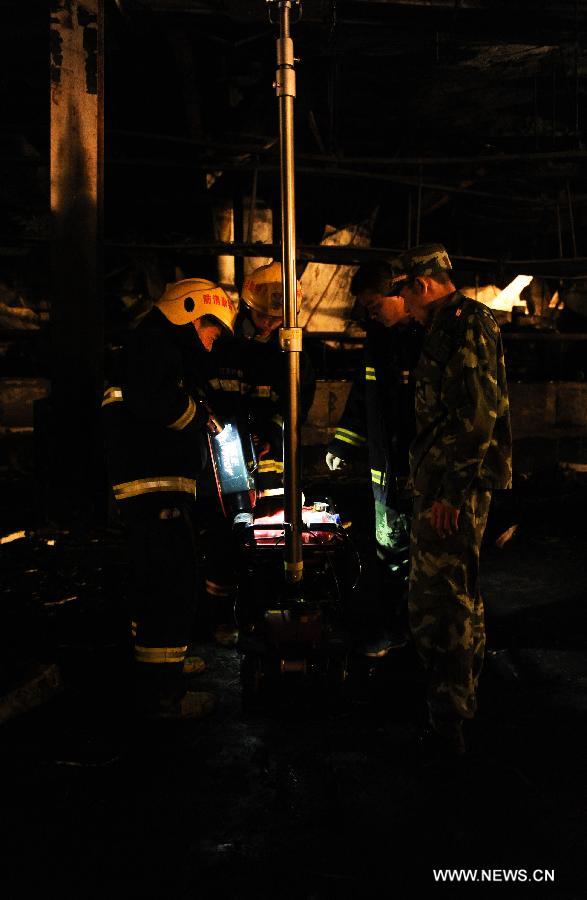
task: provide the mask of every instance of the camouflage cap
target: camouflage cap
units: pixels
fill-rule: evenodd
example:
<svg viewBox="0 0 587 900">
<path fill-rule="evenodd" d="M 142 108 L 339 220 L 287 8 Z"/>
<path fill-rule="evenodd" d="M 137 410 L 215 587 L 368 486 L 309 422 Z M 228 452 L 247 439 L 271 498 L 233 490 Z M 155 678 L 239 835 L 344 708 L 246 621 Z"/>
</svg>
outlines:
<svg viewBox="0 0 587 900">
<path fill-rule="evenodd" d="M 404 277 L 431 276 L 452 270 L 452 265 L 445 247 L 438 243 L 420 245 L 405 251 L 392 262 L 394 273 L 394 279 Z"/>
</svg>

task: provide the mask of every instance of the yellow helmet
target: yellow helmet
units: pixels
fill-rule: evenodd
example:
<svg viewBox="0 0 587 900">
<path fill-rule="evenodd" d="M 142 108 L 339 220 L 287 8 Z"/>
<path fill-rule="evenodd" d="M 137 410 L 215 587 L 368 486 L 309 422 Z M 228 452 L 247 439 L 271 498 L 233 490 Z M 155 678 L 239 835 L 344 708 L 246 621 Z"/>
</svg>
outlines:
<svg viewBox="0 0 587 900">
<path fill-rule="evenodd" d="M 266 316 L 281 317 L 283 292 L 282 281 L 282 268 L 280 262 L 276 261 L 260 267 L 255 270 L 245 279 L 241 293 L 242 300 L 247 306 Z M 297 307 L 299 311 L 301 305 L 302 295 L 301 283 L 297 280 Z"/>
<path fill-rule="evenodd" d="M 208 280 L 196 278 L 190 278 L 167 284 L 164 293 L 155 304 L 173 325 L 185 325 L 204 316 L 211 316 L 232 333 L 234 333 L 234 324 L 238 309 L 238 304 L 233 303 L 222 288 Z"/>
</svg>

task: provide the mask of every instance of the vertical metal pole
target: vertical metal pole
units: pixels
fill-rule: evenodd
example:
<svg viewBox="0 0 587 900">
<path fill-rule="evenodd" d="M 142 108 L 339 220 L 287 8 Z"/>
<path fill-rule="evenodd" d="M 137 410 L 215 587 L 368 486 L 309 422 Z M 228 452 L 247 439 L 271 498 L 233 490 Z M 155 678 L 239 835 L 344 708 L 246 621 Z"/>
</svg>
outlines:
<svg viewBox="0 0 587 900">
<path fill-rule="evenodd" d="M 556 105 L 557 95 L 556 97 L 557 87 L 556 58 L 553 60 L 552 79 L 552 146 L 556 146 L 556 119 L 557 109 Z"/>
<path fill-rule="evenodd" d="M 422 208 L 422 188 L 423 176 L 422 167 L 420 164 L 419 171 L 419 177 L 417 199 L 416 227 L 415 244 L 417 247 L 420 243 L 421 220 Z"/>
<path fill-rule="evenodd" d="M 577 255 L 577 249 L 573 207 L 571 189 L 569 180 L 567 180 L 566 185 L 567 200 L 568 204 L 569 222 L 570 226 L 573 255 L 575 258 Z"/>
<path fill-rule="evenodd" d="M 556 207 L 556 218 L 558 242 L 558 248 L 559 258 L 563 259 L 563 248 L 562 229 L 560 205 L 557 202 Z M 560 341 L 559 370 L 559 378 L 561 377 L 562 367 L 563 341 Z M 558 287 L 559 299 L 557 303 L 557 309 L 560 304 L 561 300 L 563 284 L 563 280 L 559 278 Z"/>
<path fill-rule="evenodd" d="M 295 0 L 278 0 L 277 5 L 279 16 L 279 36 L 277 40 L 277 66 L 275 86 L 279 109 L 281 199 L 283 305 L 283 326 L 280 333 L 280 343 L 285 355 L 287 385 L 284 424 L 284 457 L 285 571 L 286 581 L 290 583 L 301 582 L 303 575 L 302 546 L 302 523 L 300 477 L 301 473 L 300 454 L 300 354 L 302 347 L 302 331 L 297 322 L 296 236 L 295 221 L 294 161 L 294 101 L 296 93 L 293 42 L 290 35 L 290 16 Z"/>
<path fill-rule="evenodd" d="M 563 250 L 562 231 L 560 210 L 560 206 L 557 202 L 556 207 L 556 222 L 557 226 L 558 246 L 558 252 L 559 258 L 563 259 Z"/>
<path fill-rule="evenodd" d="M 407 234 L 406 245 L 407 249 L 410 249 L 412 245 L 412 220 L 413 216 L 412 211 L 412 194 L 410 189 L 408 192 L 407 219 Z"/>
<path fill-rule="evenodd" d="M 538 78 L 535 74 L 533 81 L 533 100 L 534 122 L 534 133 L 535 149 L 538 150 L 539 144 L 538 115 Z"/>
<path fill-rule="evenodd" d="M 253 228 L 254 224 L 257 200 L 258 174 L 258 170 L 256 167 L 254 171 L 249 207 L 249 214 L 246 238 L 246 243 L 251 243 L 253 238 Z"/>
<path fill-rule="evenodd" d="M 574 63 L 575 97 L 575 135 L 580 139 L 580 84 L 579 61 L 579 0 L 575 0 L 575 32 L 576 38 L 575 42 Z"/>
</svg>

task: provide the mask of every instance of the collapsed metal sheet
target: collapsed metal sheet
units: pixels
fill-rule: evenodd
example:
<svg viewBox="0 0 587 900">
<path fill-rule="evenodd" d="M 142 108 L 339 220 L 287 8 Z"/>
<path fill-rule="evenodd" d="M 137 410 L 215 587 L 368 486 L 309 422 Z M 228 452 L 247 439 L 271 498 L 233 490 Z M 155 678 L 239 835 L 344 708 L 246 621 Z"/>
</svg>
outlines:
<svg viewBox="0 0 587 900">
<path fill-rule="evenodd" d="M 301 278 L 303 297 L 299 320 L 301 326 L 308 332 L 344 332 L 347 327 L 354 301 L 350 291 L 351 280 L 358 267 L 345 265 L 331 266 L 309 262 Z M 339 229 L 328 226 L 320 245 L 370 247 L 374 218 L 354 225 L 349 225 Z"/>
</svg>

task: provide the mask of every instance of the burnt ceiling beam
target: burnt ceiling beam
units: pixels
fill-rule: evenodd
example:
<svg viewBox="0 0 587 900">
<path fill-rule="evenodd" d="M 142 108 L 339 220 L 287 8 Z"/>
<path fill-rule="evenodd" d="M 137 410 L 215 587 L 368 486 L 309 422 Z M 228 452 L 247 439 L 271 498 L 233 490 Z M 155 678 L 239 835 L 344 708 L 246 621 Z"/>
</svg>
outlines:
<svg viewBox="0 0 587 900">
<path fill-rule="evenodd" d="M 540 152 L 485 154 L 470 156 L 438 157 L 370 157 L 336 156 L 328 154 L 296 153 L 296 159 L 339 165 L 385 166 L 391 169 L 396 166 L 449 166 L 482 163 L 500 165 L 517 162 L 537 163 L 553 161 L 567 162 L 587 160 L 587 150 L 579 149 Z M 240 165 L 239 160 L 264 153 L 269 147 L 242 146 L 230 145 L 201 140 L 197 141 L 187 138 L 168 137 L 161 135 L 149 135 L 136 132 L 109 132 L 144 138 L 151 137 L 158 140 L 203 146 L 212 151 L 220 151 L 234 154 L 229 161 L 211 158 L 201 164 L 210 167 L 227 165 Z M 1 156 L 0 165 L 8 164 L 32 167 L 42 167 L 47 165 L 47 160 L 41 157 L 11 156 Z M 123 164 L 122 160 L 110 159 L 106 161 Z M 161 166 L 167 163 L 163 160 L 153 162 Z M 278 140 L 271 138 L 271 144 Z M 191 162 L 184 165 L 195 165 Z"/>
<path fill-rule="evenodd" d="M 380 165 L 392 168 L 396 165 L 419 165 L 426 166 L 455 165 L 483 163 L 490 163 L 501 164 L 515 162 L 522 162 L 567 161 L 587 159 L 587 150 L 579 149 L 544 152 L 482 154 L 471 156 L 441 157 L 354 157 L 350 156 L 338 157 L 330 155 L 309 154 L 299 153 L 296 158 L 323 162 L 350 165 Z"/>
<path fill-rule="evenodd" d="M 521 274 L 547 275 L 551 277 L 584 278 L 587 271 L 587 257 L 542 259 L 502 260 L 493 258 L 466 256 L 457 256 L 451 253 L 451 258 L 456 263 L 455 268 L 471 271 L 499 272 Z M 170 250 L 197 255 L 231 255 L 239 257 L 250 257 L 262 255 L 268 257 L 279 258 L 282 246 L 278 243 L 261 243 L 193 242 L 187 241 L 150 243 L 107 241 L 106 246 L 132 251 L 139 249 L 155 251 Z M 332 265 L 356 265 L 379 260 L 388 260 L 402 252 L 402 248 L 389 248 L 299 244 L 297 248 L 297 261 L 316 262 Z"/>
<path fill-rule="evenodd" d="M 429 3 L 424 0 L 412 0 L 408 2 L 376 2 L 361 0 L 346 2 L 339 2 L 337 24 L 340 29 L 355 28 L 365 25 L 380 28 L 390 27 L 421 33 L 426 30 L 437 31 L 453 38 L 481 37 L 485 40 L 494 40 L 500 43 L 522 43 L 552 39 L 553 34 L 557 34 L 557 41 L 575 41 L 577 29 L 583 30 L 587 22 L 587 11 L 584 4 L 578 4 L 578 13 L 573 0 L 542 2 L 538 0 L 515 0 L 499 5 L 494 2 L 468 2 L 464 0 Z"/>
<path fill-rule="evenodd" d="M 506 43 L 528 43 L 548 41 L 556 33 L 558 42 L 574 42 L 578 31 L 587 31 L 587 10 L 582 2 L 575 7 L 574 0 L 550 1 L 515 0 L 498 5 L 492 2 L 453 0 L 430 2 L 415 0 L 408 2 L 375 2 L 371 0 L 337 0 L 336 40 L 347 31 L 355 31 L 362 27 L 382 33 L 389 30 L 390 38 L 399 37 L 399 32 L 410 34 L 437 33 L 459 39 L 474 38 Z M 209 27 L 213 25 L 222 30 L 225 38 L 227 28 L 233 28 L 235 40 L 243 40 L 242 28 L 248 24 L 257 30 L 259 23 L 268 21 L 265 4 L 262 0 L 246 3 L 241 0 L 198 2 L 194 0 L 119 0 L 118 5 L 128 17 L 153 14 L 187 23 L 204 19 Z M 302 24 L 303 31 L 331 33 L 332 28 L 331 8 L 320 0 L 305 0 Z"/>
<path fill-rule="evenodd" d="M 296 159 L 336 164 L 353 165 L 377 165 L 393 167 L 397 165 L 456 165 L 480 163 L 490 163 L 501 164 L 513 162 L 522 162 L 567 161 L 587 159 L 587 149 L 574 149 L 519 153 L 480 154 L 472 156 L 436 157 L 391 157 L 341 156 L 325 153 L 296 153 Z M 277 137 L 260 136 L 256 144 L 233 143 L 219 142 L 208 139 L 196 139 L 179 136 L 116 129 L 109 131 L 109 135 L 189 146 L 199 146 L 211 151 L 219 151 L 233 154 L 233 159 L 236 160 L 259 154 L 265 156 L 275 151 Z"/>
<path fill-rule="evenodd" d="M 450 194 L 463 194 L 474 197 L 511 203 L 527 204 L 531 206 L 542 206 L 556 203 L 554 199 L 526 195 L 502 194 L 497 192 L 483 191 L 463 185 L 450 185 L 428 182 L 420 182 L 418 178 L 393 175 L 383 172 L 362 171 L 349 169 L 303 166 L 296 166 L 296 175 L 334 179 L 384 182 L 400 186 L 413 187 Z M 167 168 L 192 170 L 202 170 L 224 172 L 238 172 L 278 173 L 279 167 L 275 164 L 259 164 L 255 162 L 240 164 L 229 163 L 218 161 L 204 163 L 137 158 L 119 159 L 109 160 L 111 165 L 125 167 Z"/>
<path fill-rule="evenodd" d="M 337 42 L 347 33 L 362 28 L 389 34 L 390 39 L 401 38 L 402 31 L 409 35 L 437 32 L 445 37 L 490 40 L 500 43 L 530 43 L 547 41 L 557 34 L 557 42 L 574 42 L 578 31 L 587 31 L 587 10 L 584 3 L 568 0 L 541 2 L 537 0 L 513 0 L 499 5 L 481 0 L 440 0 L 434 3 L 423 0 L 407 0 L 403 2 L 384 2 L 380 0 L 337 0 L 335 25 Z M 234 43 L 244 40 L 242 30 L 248 25 L 257 31 L 260 23 L 267 23 L 266 4 L 261 0 L 232 0 L 201 2 L 197 0 L 115 0 L 128 22 L 134 17 L 155 14 L 183 25 L 203 19 L 208 29 L 215 28 L 223 41 L 233 32 Z M 301 36 L 315 32 L 331 34 L 333 19 L 329 4 L 324 4 L 323 0 L 304 0 Z"/>
<path fill-rule="evenodd" d="M 205 138 L 183 137 L 185 136 L 159 134 L 148 132 L 140 132 L 121 129 L 111 129 L 109 135 L 159 142 L 204 147 L 208 149 L 231 151 L 238 156 L 244 156 L 251 153 L 261 153 L 267 151 L 276 145 L 278 140 L 277 136 L 260 138 L 258 143 L 244 146 L 241 144 L 237 145 L 224 142 L 218 142 Z"/>
<path fill-rule="evenodd" d="M 587 278 L 587 257 L 559 257 L 555 258 L 510 260 L 486 257 L 458 256 L 451 253 L 457 269 L 480 273 L 531 274 L 546 277 L 578 280 Z M 197 242 L 186 239 L 178 241 L 165 241 L 153 242 L 106 240 L 105 247 L 132 252 L 137 250 L 156 251 L 174 251 L 196 256 L 209 256 L 222 255 L 240 257 L 255 257 L 262 256 L 279 258 L 281 251 L 280 243 L 265 243 L 223 242 L 219 241 Z M 403 251 L 399 248 L 365 247 L 299 244 L 297 248 L 297 258 L 299 262 L 317 262 L 329 265 L 359 265 L 396 256 Z M 12 235 L 0 236 L 0 245 L 10 248 L 16 243 L 39 245 L 45 243 L 44 239 Z"/>
<path fill-rule="evenodd" d="M 560 202 L 557 195 L 547 196 L 544 191 L 537 197 L 536 190 L 531 194 L 501 193 L 497 191 L 479 190 L 466 183 L 451 185 L 430 181 L 422 181 L 418 178 L 391 174 L 386 172 L 299 165 L 296 170 L 297 174 L 331 179 L 381 181 L 400 186 L 447 194 L 460 194 L 489 200 L 523 204 L 536 207 L 553 206 Z M 275 173 L 279 170 L 277 164 L 265 163 L 261 164 L 255 161 L 234 163 L 223 160 L 211 160 L 200 162 L 150 158 L 116 158 L 107 160 L 108 165 L 119 167 L 140 167 L 158 169 L 177 169 L 239 173 Z M 0 158 L 0 165 L 8 163 L 18 166 L 45 166 L 45 162 L 41 160 L 13 157 Z M 566 156 L 551 154 L 534 154 L 529 157 L 543 160 L 564 159 L 584 159 L 586 154 L 581 150 Z M 467 162 L 473 163 L 483 161 L 482 158 L 466 158 Z M 581 204 L 585 201 L 585 196 L 579 195 L 574 199 Z M 512 155 L 510 159 L 523 160 L 525 155 Z M 561 177 L 555 173 L 549 173 L 550 177 Z M 369 164 L 369 160 L 362 160 L 363 164 Z M 420 162 L 416 159 L 409 162 Z M 420 164 L 425 164 L 424 158 Z"/>
</svg>

